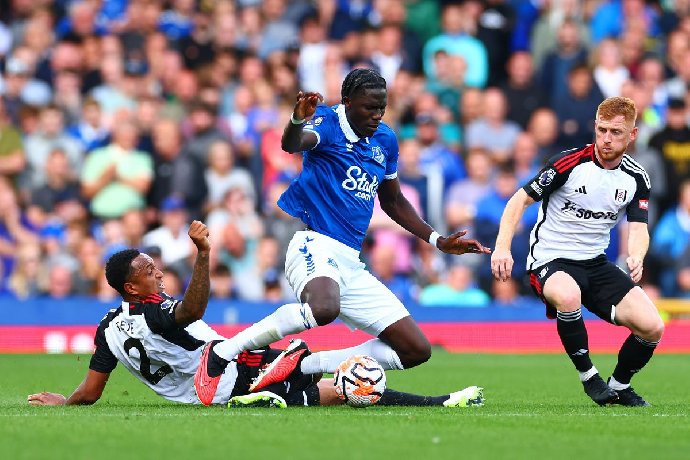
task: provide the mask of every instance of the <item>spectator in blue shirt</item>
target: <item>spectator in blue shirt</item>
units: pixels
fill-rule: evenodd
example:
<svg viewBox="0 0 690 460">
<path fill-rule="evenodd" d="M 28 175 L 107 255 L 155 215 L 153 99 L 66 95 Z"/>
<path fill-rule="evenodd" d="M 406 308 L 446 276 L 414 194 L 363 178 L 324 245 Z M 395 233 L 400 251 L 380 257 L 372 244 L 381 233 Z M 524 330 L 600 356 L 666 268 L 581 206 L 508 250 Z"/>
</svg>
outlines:
<svg viewBox="0 0 690 460">
<path fill-rule="evenodd" d="M 660 220 L 655 229 L 651 244 L 651 254 L 656 258 L 660 265 L 659 282 L 663 296 L 674 296 L 679 294 L 675 268 L 677 263 L 689 246 L 690 240 L 690 180 L 686 180 L 680 185 L 679 204 L 665 213 Z"/>
<path fill-rule="evenodd" d="M 598 106 L 604 99 L 603 95 L 593 79 L 592 72 L 586 64 L 582 63 L 575 66 L 569 70 L 567 90 L 557 95 L 552 104 L 560 123 L 560 131 L 558 143 L 567 149 L 592 142 L 594 134 L 594 116 Z"/>
<path fill-rule="evenodd" d="M 373 249 L 369 257 L 370 261 L 371 270 L 378 280 L 382 282 L 396 297 L 404 303 L 411 302 L 416 296 L 417 286 L 412 282 L 408 276 L 396 272 L 395 268 L 396 262 L 396 248 L 390 245 L 382 244 L 377 244 Z"/>
<path fill-rule="evenodd" d="M 512 162 L 500 165 L 494 181 L 493 189 L 477 204 L 475 219 L 475 237 L 483 241 L 495 240 L 497 235 L 501 218 L 505 207 L 512 195 L 518 187 L 518 183 Z M 512 251 L 515 262 L 513 270 L 515 279 L 519 279 L 526 273 L 526 263 L 529 246 L 529 237 L 531 229 L 537 219 L 538 207 L 527 207 L 513 240 Z M 493 277 L 490 268 L 490 262 L 483 260 L 478 273 L 480 286 L 489 292 Z"/>
<path fill-rule="evenodd" d="M 545 58 L 541 66 L 539 74 L 539 82 L 548 99 L 553 102 L 557 98 L 559 94 L 566 92 L 568 75 L 572 67 L 577 63 L 586 62 L 588 54 L 586 49 L 583 45 L 578 25 L 574 20 L 565 20 L 558 31 L 556 47 Z"/>
<path fill-rule="evenodd" d="M 591 21 L 592 40 L 596 43 L 606 38 L 618 38 L 624 30 L 631 26 L 633 22 L 636 24 L 644 24 L 648 36 L 654 37 L 658 35 L 659 31 L 658 21 L 659 19 L 657 11 L 651 5 L 646 5 L 644 0 L 609 0 L 598 7 L 595 11 Z"/>
<path fill-rule="evenodd" d="M 175 0 L 172 4 L 171 8 L 163 12 L 159 18 L 159 30 L 163 32 L 170 40 L 175 41 L 179 40 L 190 35 L 194 27 L 193 16 L 195 2 L 187 0 Z"/>
<path fill-rule="evenodd" d="M 465 85 L 472 87 L 485 87 L 488 77 L 488 53 L 483 43 L 468 32 L 471 28 L 475 28 L 475 24 L 468 24 L 467 20 L 472 21 L 471 16 L 465 14 L 462 5 L 450 4 L 443 9 L 442 23 L 443 33 L 429 40 L 424 48 L 423 55 L 425 73 L 429 79 L 433 80 L 437 77 L 434 62 L 434 56 L 439 51 L 444 51 L 451 55 L 457 55 L 462 56 L 467 64 L 467 71 L 465 77 Z"/>
<path fill-rule="evenodd" d="M 420 295 L 420 304 L 426 306 L 480 307 L 488 306 L 490 299 L 488 294 L 474 285 L 472 272 L 467 266 L 459 265 L 454 265 L 447 274 L 444 282 L 430 285 L 424 288 Z"/>
<path fill-rule="evenodd" d="M 18 248 L 23 244 L 35 242 L 37 229 L 29 220 L 26 213 L 20 208 L 17 195 L 10 181 L 7 177 L 0 175 L 0 216 L 0 265 L 2 265 L 0 272 L 3 276 L 0 280 L 0 290 L 4 289 L 7 279 L 12 272 Z"/>
</svg>

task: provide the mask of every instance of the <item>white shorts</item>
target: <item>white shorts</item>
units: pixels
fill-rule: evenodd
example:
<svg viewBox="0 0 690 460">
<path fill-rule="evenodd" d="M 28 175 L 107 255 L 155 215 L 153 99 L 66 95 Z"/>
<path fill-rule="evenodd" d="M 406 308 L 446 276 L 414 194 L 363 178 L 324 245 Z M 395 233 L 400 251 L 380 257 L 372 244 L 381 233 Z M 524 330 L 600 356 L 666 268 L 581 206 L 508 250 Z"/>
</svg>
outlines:
<svg viewBox="0 0 690 460">
<path fill-rule="evenodd" d="M 287 250 L 285 271 L 287 279 L 299 302 L 304 288 L 309 281 L 318 277 L 327 277 L 336 281 L 340 287 L 340 311 L 339 318 L 352 329 L 359 329 L 376 337 L 390 325 L 411 314 L 394 294 L 370 273 L 365 269 L 365 265 L 359 260 L 359 252 L 332 238 L 313 231 L 297 231 L 293 237 Z"/>
</svg>

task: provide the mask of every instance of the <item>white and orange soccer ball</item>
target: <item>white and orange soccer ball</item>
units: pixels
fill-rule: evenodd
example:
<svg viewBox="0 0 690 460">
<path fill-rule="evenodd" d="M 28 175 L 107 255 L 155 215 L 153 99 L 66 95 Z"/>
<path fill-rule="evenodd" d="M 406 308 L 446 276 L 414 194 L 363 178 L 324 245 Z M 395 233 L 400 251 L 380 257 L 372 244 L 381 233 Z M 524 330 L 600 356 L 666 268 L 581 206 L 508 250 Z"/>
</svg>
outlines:
<svg viewBox="0 0 690 460">
<path fill-rule="evenodd" d="M 368 356 L 358 355 L 349 358 L 340 364 L 334 374 L 334 384 L 335 390 L 339 397 L 349 405 L 355 407 L 365 407 L 377 403 L 383 394 L 386 387 L 386 378 L 384 370 L 381 366 L 374 358 Z"/>
</svg>

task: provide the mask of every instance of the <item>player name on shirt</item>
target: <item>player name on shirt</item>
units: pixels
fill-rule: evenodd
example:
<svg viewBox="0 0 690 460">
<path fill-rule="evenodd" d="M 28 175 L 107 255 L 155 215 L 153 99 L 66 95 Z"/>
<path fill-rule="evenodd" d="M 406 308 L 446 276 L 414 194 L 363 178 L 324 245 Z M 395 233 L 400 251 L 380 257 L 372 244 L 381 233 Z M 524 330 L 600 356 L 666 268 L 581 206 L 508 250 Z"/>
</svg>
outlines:
<svg viewBox="0 0 690 460">
<path fill-rule="evenodd" d="M 134 376 L 166 399 L 179 402 L 190 403 L 198 403 L 193 386 L 193 381 L 203 346 L 206 342 L 223 338 L 202 321 L 197 321 L 183 328 L 175 322 L 175 309 L 180 302 L 164 293 L 150 295 L 144 301 L 137 303 L 122 302 L 120 307 L 110 310 L 101 321 L 97 330 L 94 341 L 96 348 L 88 368 L 99 372 L 111 373 L 120 361 Z M 234 380 L 235 367 L 228 367 L 229 377 Z"/>
</svg>

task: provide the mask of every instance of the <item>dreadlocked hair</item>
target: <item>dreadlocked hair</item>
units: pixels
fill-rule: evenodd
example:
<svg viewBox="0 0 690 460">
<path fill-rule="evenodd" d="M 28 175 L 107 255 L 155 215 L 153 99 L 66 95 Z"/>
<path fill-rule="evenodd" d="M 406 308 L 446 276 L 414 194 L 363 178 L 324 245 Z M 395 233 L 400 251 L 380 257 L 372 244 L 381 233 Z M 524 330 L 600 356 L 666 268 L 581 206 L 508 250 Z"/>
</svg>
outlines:
<svg viewBox="0 0 690 460">
<path fill-rule="evenodd" d="M 386 81 L 378 72 L 372 69 L 358 68 L 351 71 L 346 77 L 343 82 L 341 90 L 341 99 L 346 97 L 350 98 L 357 92 L 361 90 L 372 89 L 386 89 Z"/>
<path fill-rule="evenodd" d="M 131 262 L 141 253 L 136 249 L 126 249 L 115 253 L 106 261 L 105 272 L 106 278 L 109 285 L 123 296 L 125 295 L 124 285 L 129 278 L 131 269 Z"/>
</svg>

